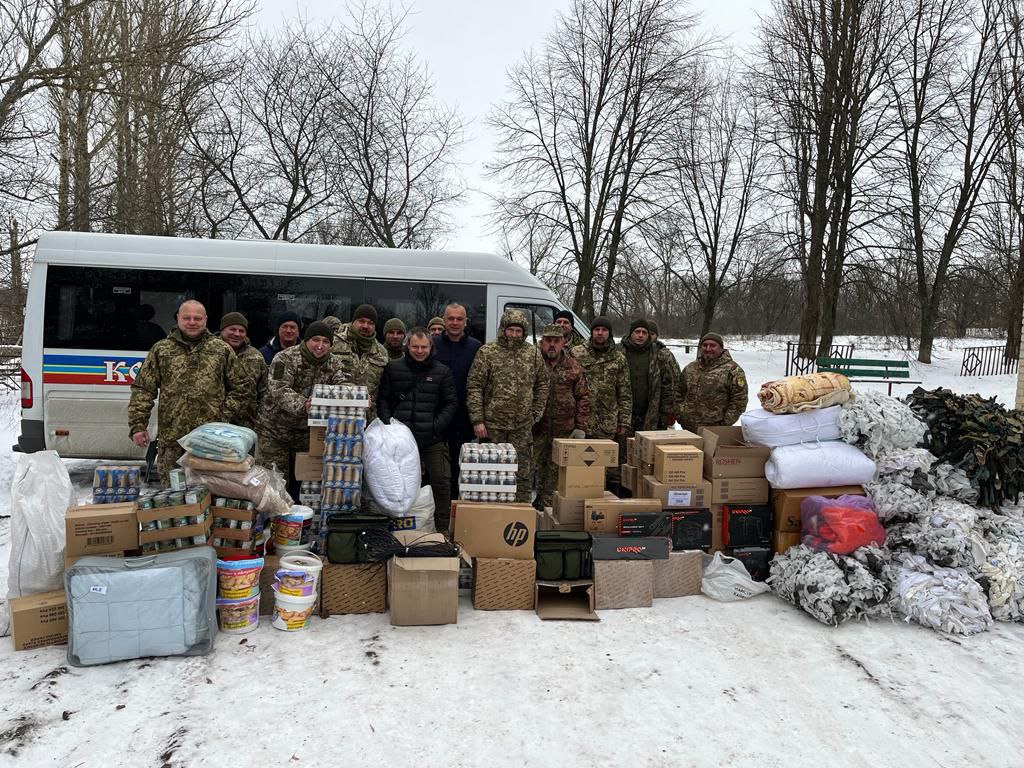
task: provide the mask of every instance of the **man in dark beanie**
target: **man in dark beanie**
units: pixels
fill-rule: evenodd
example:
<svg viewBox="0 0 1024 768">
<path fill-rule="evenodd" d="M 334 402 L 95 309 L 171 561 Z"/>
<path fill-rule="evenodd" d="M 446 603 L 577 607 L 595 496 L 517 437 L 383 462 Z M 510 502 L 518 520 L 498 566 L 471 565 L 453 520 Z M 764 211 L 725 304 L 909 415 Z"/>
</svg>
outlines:
<svg viewBox="0 0 1024 768">
<path fill-rule="evenodd" d="M 406 334 L 406 327 L 404 323 L 401 319 L 395 317 L 388 320 L 384 326 L 384 345 L 387 350 L 390 361 L 403 357 L 403 346 Z"/>
<path fill-rule="evenodd" d="M 341 359 L 343 367 L 348 371 L 353 383 L 366 386 L 370 392 L 371 403 L 367 418 L 370 422 L 376 415 L 376 399 L 379 382 L 384 368 L 389 361 L 388 351 L 376 338 L 377 311 L 372 305 L 362 304 L 355 309 L 351 323 L 342 325 L 335 334 L 332 348 L 333 354 Z"/>
<path fill-rule="evenodd" d="M 288 348 L 275 356 L 270 368 L 268 395 L 261 404 L 257 426 L 257 463 L 265 467 L 275 466 L 286 478 L 292 498 L 297 498 L 297 484 L 293 470 L 295 453 L 308 450 L 309 430 L 307 422 L 313 388 L 317 384 L 343 384 L 351 381 L 341 359 L 331 354 L 331 329 L 324 321 L 315 321 L 306 328 L 302 343 Z"/>
<path fill-rule="evenodd" d="M 628 366 L 622 352 L 617 349 L 612 338 L 612 326 L 607 317 L 599 316 L 592 321 L 590 337 L 588 341 L 573 348 L 572 354 L 583 368 L 589 391 L 590 401 L 587 435 L 592 438 L 618 440 L 624 456 L 624 439 L 631 422 L 632 402 Z M 619 467 L 609 469 L 608 474 L 614 488 L 618 485 Z"/>
<path fill-rule="evenodd" d="M 621 347 L 628 366 L 632 398 L 631 431 L 658 429 L 665 424 L 673 413 L 675 394 L 672 389 L 671 373 L 662 365 L 650 336 L 650 327 L 646 319 L 638 318 L 631 323 L 629 334 L 622 340 Z"/>
<path fill-rule="evenodd" d="M 726 349 L 723 337 L 716 333 L 709 332 L 701 336 L 699 358 L 686 366 L 681 373 L 676 395 L 676 405 L 680 422 L 684 428 L 694 432 L 705 426 L 732 426 L 747 407 L 748 389 L 744 372 Z"/>
<path fill-rule="evenodd" d="M 269 366 L 274 356 L 282 350 L 298 344 L 301 331 L 301 318 L 295 312 L 285 311 L 277 319 L 275 336 L 259 350 L 263 356 L 266 363 Z"/>
<path fill-rule="evenodd" d="M 676 392 L 681 373 L 680 368 L 675 356 L 659 338 L 659 326 L 654 320 L 647 320 L 652 343 L 656 349 L 661 366 L 671 373 L 671 392 Z M 662 424 L 662 428 L 671 428 L 675 422 L 675 413 L 668 415 L 667 420 Z"/>
<path fill-rule="evenodd" d="M 435 316 L 429 320 L 427 327 L 430 335 L 435 338 L 440 336 L 445 333 L 445 322 L 441 317 Z"/>
<path fill-rule="evenodd" d="M 267 393 L 268 383 L 268 369 L 263 355 L 250 344 L 247 334 L 248 324 L 247 318 L 241 312 L 229 312 L 222 317 L 220 324 L 220 336 L 234 351 L 239 365 L 254 384 L 251 396 L 247 398 L 243 408 L 238 414 L 235 423 L 255 430 L 259 406 Z"/>
</svg>

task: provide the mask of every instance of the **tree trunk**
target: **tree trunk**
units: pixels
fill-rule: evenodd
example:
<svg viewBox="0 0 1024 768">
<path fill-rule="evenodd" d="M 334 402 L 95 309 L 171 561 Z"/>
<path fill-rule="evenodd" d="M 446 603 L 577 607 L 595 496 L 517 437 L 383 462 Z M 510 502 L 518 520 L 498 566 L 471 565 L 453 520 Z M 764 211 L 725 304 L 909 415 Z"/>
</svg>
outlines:
<svg viewBox="0 0 1024 768">
<path fill-rule="evenodd" d="M 923 303 L 921 311 L 920 338 L 918 361 L 927 364 L 931 364 L 931 357 L 933 346 L 935 320 L 938 314 L 936 304 L 933 293 L 931 300 Z"/>
</svg>

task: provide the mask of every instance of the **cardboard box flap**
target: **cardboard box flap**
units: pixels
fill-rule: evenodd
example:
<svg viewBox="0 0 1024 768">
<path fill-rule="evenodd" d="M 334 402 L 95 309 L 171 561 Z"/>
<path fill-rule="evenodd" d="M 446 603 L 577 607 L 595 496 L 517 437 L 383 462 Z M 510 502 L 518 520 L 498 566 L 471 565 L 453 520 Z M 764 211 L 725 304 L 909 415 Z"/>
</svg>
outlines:
<svg viewBox="0 0 1024 768">
<path fill-rule="evenodd" d="M 457 571 L 460 566 L 458 557 L 403 557 L 395 556 L 393 559 L 393 567 L 408 571 Z"/>
<path fill-rule="evenodd" d="M 709 478 L 738 477 L 763 477 L 765 464 L 770 456 L 770 448 L 751 445 L 744 442 L 741 427 L 701 427 L 700 434 L 704 441 L 704 475 Z"/>
<path fill-rule="evenodd" d="M 600 620 L 594 609 L 594 585 L 592 580 L 555 582 L 541 581 L 536 582 L 536 614 L 543 620 L 573 620 L 596 621 Z"/>
</svg>

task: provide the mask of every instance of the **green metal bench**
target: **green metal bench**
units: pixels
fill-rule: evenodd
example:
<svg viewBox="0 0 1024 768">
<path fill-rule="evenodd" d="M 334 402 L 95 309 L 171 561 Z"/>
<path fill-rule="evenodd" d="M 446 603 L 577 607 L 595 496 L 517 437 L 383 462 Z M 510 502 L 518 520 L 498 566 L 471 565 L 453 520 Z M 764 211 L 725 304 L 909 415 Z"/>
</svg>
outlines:
<svg viewBox="0 0 1024 768">
<path fill-rule="evenodd" d="M 910 380 L 909 362 L 892 360 L 875 360 L 847 358 L 836 358 L 822 357 L 816 359 L 816 367 L 818 372 L 833 372 L 847 376 L 851 382 L 861 382 L 884 383 L 888 384 L 888 395 L 892 396 L 892 388 L 894 384 L 922 384 L 920 380 Z"/>
</svg>

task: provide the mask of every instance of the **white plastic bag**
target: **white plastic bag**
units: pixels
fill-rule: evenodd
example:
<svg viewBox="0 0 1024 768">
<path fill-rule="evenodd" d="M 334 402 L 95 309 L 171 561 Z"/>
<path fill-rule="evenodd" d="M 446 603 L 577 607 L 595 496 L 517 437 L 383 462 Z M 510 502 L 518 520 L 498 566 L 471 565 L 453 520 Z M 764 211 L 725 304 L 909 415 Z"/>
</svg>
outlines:
<svg viewBox="0 0 1024 768">
<path fill-rule="evenodd" d="M 413 434 L 407 426 L 393 419 L 387 425 L 376 418 L 364 431 L 363 457 L 364 467 L 364 479 L 375 501 L 388 514 L 394 516 L 406 515 L 420 491 L 421 468 L 418 448 Z"/>
<path fill-rule="evenodd" d="M 876 471 L 875 463 L 858 448 L 839 441 L 809 444 L 791 445 L 773 448 L 765 469 L 765 476 L 773 489 L 787 489 L 817 487 L 832 487 L 844 485 L 863 485 L 872 481 Z"/>
<path fill-rule="evenodd" d="M 40 593 L 63 588 L 63 564 L 65 545 L 65 518 L 67 509 L 76 502 L 74 487 L 66 468 L 55 451 L 42 451 L 30 454 L 18 454 L 11 492 L 11 544 L 8 581 L 8 598 Z"/>
<path fill-rule="evenodd" d="M 394 521 L 394 527 L 398 530 L 413 530 L 423 533 L 432 533 L 436 531 L 434 520 L 434 514 L 435 510 L 432 490 L 431 486 L 427 485 L 421 488 L 412 505 L 404 515 L 390 515 Z"/>
<path fill-rule="evenodd" d="M 744 441 L 750 444 L 774 448 L 779 446 L 841 439 L 838 422 L 841 411 L 841 406 L 832 406 L 826 408 L 801 412 L 794 414 L 773 414 L 763 409 L 755 409 L 741 414 L 740 420 Z"/>
<path fill-rule="evenodd" d="M 702 593 L 718 601 L 729 602 L 745 599 L 768 591 L 769 587 L 765 583 L 753 581 L 741 561 L 723 556 L 721 552 L 716 552 L 713 557 L 704 556 L 705 564 L 702 581 Z"/>
</svg>

